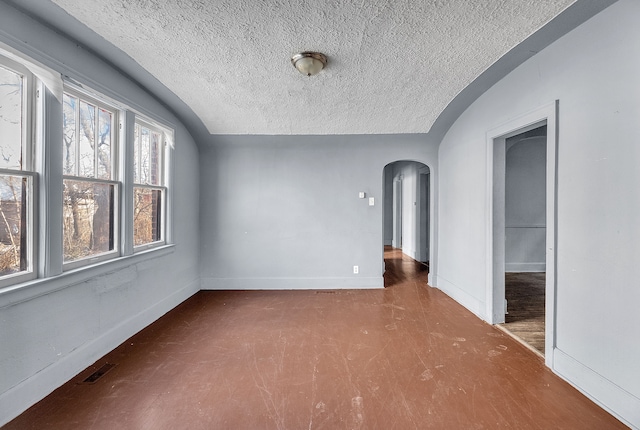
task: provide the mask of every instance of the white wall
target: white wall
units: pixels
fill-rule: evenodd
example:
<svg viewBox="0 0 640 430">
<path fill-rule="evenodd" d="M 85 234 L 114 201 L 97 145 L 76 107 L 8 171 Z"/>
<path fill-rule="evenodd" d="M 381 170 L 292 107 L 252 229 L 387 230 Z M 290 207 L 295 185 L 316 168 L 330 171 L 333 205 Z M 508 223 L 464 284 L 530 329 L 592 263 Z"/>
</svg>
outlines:
<svg viewBox="0 0 640 430">
<path fill-rule="evenodd" d="M 110 67 L 76 45 L 38 24 L 4 3 L 0 3 L 0 40 L 17 49 L 24 50 L 56 70 L 84 83 L 87 78 L 103 85 L 111 96 L 168 122 L 176 126 L 174 159 L 173 206 L 175 219 L 174 246 L 162 251 L 106 263 L 99 266 L 61 275 L 51 279 L 32 282 L 22 288 L 8 288 L 0 291 L 0 425 L 11 419 L 125 340 L 191 295 L 199 289 L 198 254 L 199 249 L 198 222 L 198 154 L 194 141 L 184 127 L 160 103 Z"/>
<path fill-rule="evenodd" d="M 484 319 L 486 291 L 492 286 L 485 285 L 489 212 L 487 207 L 486 132 L 498 126 L 559 99 L 557 194 L 557 321 L 553 354 L 553 369 L 628 424 L 640 427 L 640 345 L 638 341 L 640 290 L 637 285 L 640 273 L 640 229 L 637 224 L 640 214 L 640 120 L 640 27 L 636 24 L 640 13 L 640 1 L 620 0 L 530 59 L 499 82 L 468 108 L 449 130 L 439 148 L 439 253 L 437 285 Z"/>
<path fill-rule="evenodd" d="M 505 183 L 505 268 L 507 272 L 545 272 L 546 219 L 546 137 L 538 136 L 515 140 L 507 139 Z"/>
<path fill-rule="evenodd" d="M 437 153 L 435 146 L 426 143 L 423 135 L 378 136 L 232 136 L 215 138 L 219 142 L 201 153 L 201 193 L 202 286 L 206 289 L 370 288 L 383 287 L 383 166 L 399 159 L 413 159 L 435 167 Z M 367 199 L 357 198 L 360 191 L 366 192 Z M 375 206 L 368 206 L 369 196 L 375 199 Z M 353 274 L 353 265 L 359 265 L 359 274 Z"/>
</svg>

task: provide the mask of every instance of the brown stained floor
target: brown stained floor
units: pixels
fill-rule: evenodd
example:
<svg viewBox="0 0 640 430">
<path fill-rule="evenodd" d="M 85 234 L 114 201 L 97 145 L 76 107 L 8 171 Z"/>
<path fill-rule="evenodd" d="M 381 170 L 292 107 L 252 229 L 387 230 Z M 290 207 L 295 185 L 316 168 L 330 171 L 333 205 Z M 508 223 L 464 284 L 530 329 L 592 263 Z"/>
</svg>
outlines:
<svg viewBox="0 0 640 430">
<path fill-rule="evenodd" d="M 505 317 L 505 323 L 501 326 L 539 352 L 544 355 L 545 351 L 545 272 L 517 272 L 505 274 L 505 295 L 508 305 L 508 313 Z"/>
<path fill-rule="evenodd" d="M 424 266 L 389 250 L 386 277 L 389 287 L 377 290 L 282 291 L 202 291 L 135 336 L 7 425 L 6 429 L 414 429 L 617 429 L 626 427 L 544 367 L 543 360 L 515 340 L 477 318 L 440 291 L 427 286 Z M 106 362 L 117 364 L 93 385 L 80 382 Z"/>
</svg>

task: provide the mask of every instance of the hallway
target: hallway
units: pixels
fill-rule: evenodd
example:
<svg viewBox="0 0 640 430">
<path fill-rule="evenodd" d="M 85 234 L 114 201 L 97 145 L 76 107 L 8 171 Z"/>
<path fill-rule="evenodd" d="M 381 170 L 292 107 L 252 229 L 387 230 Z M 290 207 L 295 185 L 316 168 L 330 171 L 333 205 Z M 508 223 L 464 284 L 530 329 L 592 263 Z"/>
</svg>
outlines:
<svg viewBox="0 0 640 430">
<path fill-rule="evenodd" d="M 540 358 L 516 341 L 476 317 L 440 291 L 426 286 L 427 267 L 401 254 L 398 250 L 386 249 L 386 289 L 372 290 L 267 291 L 201 291 L 126 342 L 3 428 L 8 429 L 328 429 L 484 429 L 507 428 L 530 429 L 613 429 L 626 427 L 547 369 Z M 107 362 L 116 365 L 94 382 L 82 382 Z"/>
</svg>

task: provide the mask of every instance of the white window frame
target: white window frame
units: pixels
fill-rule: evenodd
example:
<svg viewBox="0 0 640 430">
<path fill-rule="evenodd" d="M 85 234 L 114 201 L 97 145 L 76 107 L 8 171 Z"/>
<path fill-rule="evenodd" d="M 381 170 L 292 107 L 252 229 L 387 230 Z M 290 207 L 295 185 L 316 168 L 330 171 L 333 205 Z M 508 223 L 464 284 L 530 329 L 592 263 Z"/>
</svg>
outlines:
<svg viewBox="0 0 640 430">
<path fill-rule="evenodd" d="M 146 184 L 132 180 L 132 196 L 135 196 L 135 188 L 141 188 L 155 190 L 161 190 L 162 199 L 160 216 L 161 220 L 160 232 L 161 236 L 160 240 L 139 245 L 135 245 L 135 232 L 133 223 L 131 240 L 134 244 L 133 249 L 134 253 L 143 251 L 163 246 L 169 243 L 170 229 L 170 221 L 168 217 L 169 212 L 170 190 L 169 184 L 171 160 L 171 145 L 174 133 L 173 129 L 150 119 L 137 113 L 135 117 L 134 127 L 142 126 L 159 133 L 161 137 L 160 150 L 161 159 L 159 163 L 160 171 L 160 185 Z M 134 151 L 131 151 L 131 164 L 133 169 L 135 160 Z M 133 219 L 134 202 L 132 200 L 132 223 Z M 132 144 L 140 143 L 141 139 L 136 143 L 134 138 Z M 138 171 L 138 179 L 141 175 Z M 137 152 L 140 153 L 139 147 Z"/>
<path fill-rule="evenodd" d="M 98 275 L 108 268 L 117 268 L 173 251 L 172 187 L 173 157 L 175 125 L 138 105 L 131 106 L 114 92 L 94 81 L 86 86 L 20 53 L 15 53 L 0 42 L 0 65 L 24 76 L 23 132 L 25 136 L 21 171 L 16 168 L 0 168 L 1 174 L 28 178 L 29 187 L 25 201 L 27 211 L 25 229 L 27 270 L 0 276 L 0 298 L 12 297 L 17 300 L 38 296 L 50 288 L 59 288 L 65 283 L 64 279 L 88 279 Z M 91 255 L 71 261 L 64 262 L 64 231 L 63 227 L 64 195 L 63 187 L 65 179 L 113 185 L 113 249 L 105 253 Z M 112 114 L 112 175 L 110 179 L 97 179 L 100 171 L 95 172 L 96 178 L 65 175 L 63 160 L 64 151 L 63 130 L 64 105 L 63 92 L 105 109 Z M 134 132 L 136 121 L 151 129 L 161 132 L 162 139 L 160 172 L 161 176 L 160 186 L 133 183 Z M 133 221 L 134 191 L 136 186 L 162 190 L 161 223 L 161 240 L 134 247 Z M 46 287 L 32 289 L 38 285 Z"/>
<path fill-rule="evenodd" d="M 94 183 L 113 186 L 114 190 L 113 201 L 113 249 L 102 253 L 90 255 L 75 260 L 65 261 L 63 256 L 63 271 L 66 271 L 98 263 L 119 257 L 122 237 L 121 220 L 120 216 L 121 208 L 122 185 L 119 159 L 121 142 L 120 119 L 123 115 L 121 109 L 106 98 L 65 83 L 64 93 L 83 101 L 91 103 L 98 109 L 108 110 L 112 115 L 111 140 L 111 180 L 95 178 L 62 174 L 63 185 L 65 180 Z M 62 232 L 63 246 L 62 252 L 64 253 L 64 227 Z"/>
<path fill-rule="evenodd" d="M 38 237 L 37 226 L 37 209 L 36 205 L 38 189 L 37 185 L 38 173 L 35 163 L 35 146 L 41 142 L 35 142 L 35 137 L 38 135 L 35 130 L 36 124 L 36 88 L 39 84 L 37 78 L 23 65 L 0 54 L 0 63 L 3 67 L 23 76 L 23 92 L 22 96 L 23 110 L 23 119 L 22 140 L 25 145 L 24 154 L 23 170 L 0 168 L 0 174 L 6 175 L 28 177 L 29 181 L 26 201 L 22 203 L 27 205 L 26 222 L 26 249 L 27 266 L 25 270 L 0 277 L 0 288 L 31 280 L 37 277 L 37 260 L 38 250 L 35 238 Z"/>
</svg>

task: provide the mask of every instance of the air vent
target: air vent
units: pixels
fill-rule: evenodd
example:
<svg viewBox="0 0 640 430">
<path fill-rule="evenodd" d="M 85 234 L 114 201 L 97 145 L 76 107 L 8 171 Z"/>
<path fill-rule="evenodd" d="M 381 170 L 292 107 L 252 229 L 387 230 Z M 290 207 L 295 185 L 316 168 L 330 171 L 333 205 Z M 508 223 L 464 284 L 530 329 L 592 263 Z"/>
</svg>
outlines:
<svg viewBox="0 0 640 430">
<path fill-rule="evenodd" d="M 110 370 L 114 367 L 115 367 L 115 364 L 107 363 L 100 367 L 100 368 L 90 375 L 84 380 L 81 382 L 84 384 L 92 384 L 96 382 Z"/>
</svg>

